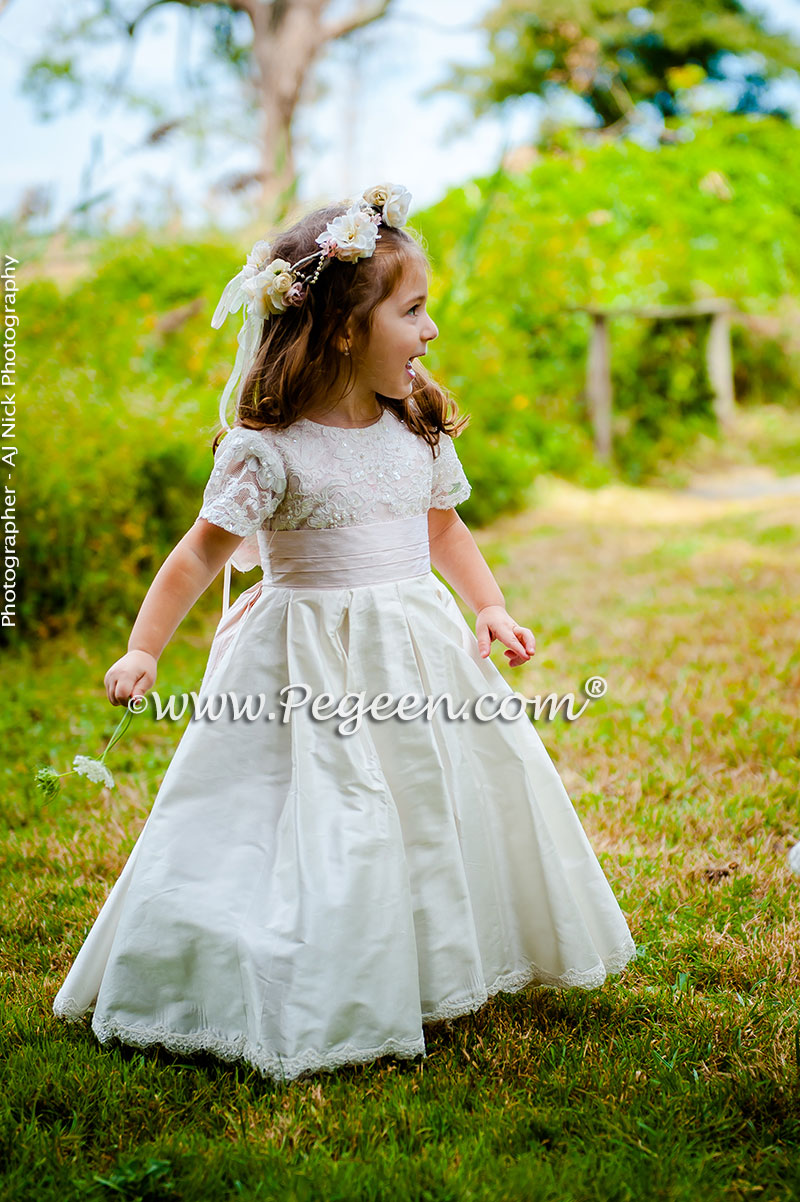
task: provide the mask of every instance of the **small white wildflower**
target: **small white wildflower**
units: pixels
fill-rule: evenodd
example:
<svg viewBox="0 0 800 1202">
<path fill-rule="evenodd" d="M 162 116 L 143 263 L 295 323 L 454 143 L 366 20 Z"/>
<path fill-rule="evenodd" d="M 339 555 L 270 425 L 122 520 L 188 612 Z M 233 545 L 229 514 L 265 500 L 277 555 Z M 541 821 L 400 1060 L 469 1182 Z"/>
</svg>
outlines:
<svg viewBox="0 0 800 1202">
<path fill-rule="evenodd" d="M 800 842 L 797 842 L 790 850 L 788 856 L 788 861 L 790 869 L 795 873 L 800 874 Z"/>
<path fill-rule="evenodd" d="M 85 776 L 95 783 L 102 783 L 109 788 L 114 788 L 114 780 L 110 771 L 102 762 L 83 755 L 75 755 L 73 762 L 73 769 L 77 774 Z"/>
</svg>

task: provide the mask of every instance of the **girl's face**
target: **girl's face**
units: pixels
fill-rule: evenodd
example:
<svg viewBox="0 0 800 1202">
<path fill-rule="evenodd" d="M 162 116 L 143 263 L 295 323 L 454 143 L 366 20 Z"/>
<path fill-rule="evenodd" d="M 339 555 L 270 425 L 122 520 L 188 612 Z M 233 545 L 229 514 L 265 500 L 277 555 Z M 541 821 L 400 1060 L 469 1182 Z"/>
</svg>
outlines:
<svg viewBox="0 0 800 1202">
<path fill-rule="evenodd" d="M 411 360 L 426 353 L 428 342 L 438 337 L 438 328 L 427 313 L 426 306 L 428 293 L 425 267 L 417 260 L 411 257 L 396 288 L 374 311 L 372 328 L 365 355 L 359 366 L 358 381 L 365 389 L 393 398 L 404 398 L 411 393 L 413 377 L 408 365 Z"/>
</svg>

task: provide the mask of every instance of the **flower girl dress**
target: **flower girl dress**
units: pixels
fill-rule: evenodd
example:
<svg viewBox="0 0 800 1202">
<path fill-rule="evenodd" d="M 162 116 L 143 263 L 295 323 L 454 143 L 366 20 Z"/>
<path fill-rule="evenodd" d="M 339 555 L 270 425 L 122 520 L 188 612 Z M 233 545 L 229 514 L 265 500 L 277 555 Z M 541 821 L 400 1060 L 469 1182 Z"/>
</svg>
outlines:
<svg viewBox="0 0 800 1202">
<path fill-rule="evenodd" d="M 281 1080 L 387 1055 L 425 1056 L 424 1022 L 473 1012 L 499 991 L 518 991 L 528 984 L 594 989 L 636 955 L 631 933 L 558 774 L 524 708 L 519 719 L 474 717 L 475 699 L 494 693 L 482 712 L 491 714 L 512 689 L 478 645 L 452 594 L 431 572 L 426 511 L 455 506 L 471 493 L 452 439 L 442 433 L 437 456 L 388 406 L 376 422 L 361 428 L 329 427 L 304 417 L 283 431 L 232 428 L 217 453 L 198 516 L 244 537 L 232 561 L 242 571 L 261 563 L 265 577 L 242 593 L 217 625 L 198 700 L 267 701 L 260 716 L 191 718 L 175 751 L 142 832 L 54 1001 L 54 1013 L 73 1020 L 90 1011 L 97 1038 L 242 1060 Z M 348 725 L 341 699 L 359 694 L 373 710 Z M 402 717 L 444 694 L 451 698 L 426 716 Z M 402 697 L 418 704 L 397 712 Z"/>
</svg>

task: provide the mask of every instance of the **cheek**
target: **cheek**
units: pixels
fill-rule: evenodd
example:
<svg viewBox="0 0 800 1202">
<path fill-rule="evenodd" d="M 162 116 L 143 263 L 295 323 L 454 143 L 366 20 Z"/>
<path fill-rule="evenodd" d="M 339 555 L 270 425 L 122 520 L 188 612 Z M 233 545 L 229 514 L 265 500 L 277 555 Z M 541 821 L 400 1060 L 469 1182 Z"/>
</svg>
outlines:
<svg viewBox="0 0 800 1202">
<path fill-rule="evenodd" d="M 387 329 L 382 336 L 378 337 L 373 341 L 371 360 L 377 364 L 389 364 L 396 360 L 398 354 L 403 345 L 401 334 L 395 329 Z"/>
</svg>

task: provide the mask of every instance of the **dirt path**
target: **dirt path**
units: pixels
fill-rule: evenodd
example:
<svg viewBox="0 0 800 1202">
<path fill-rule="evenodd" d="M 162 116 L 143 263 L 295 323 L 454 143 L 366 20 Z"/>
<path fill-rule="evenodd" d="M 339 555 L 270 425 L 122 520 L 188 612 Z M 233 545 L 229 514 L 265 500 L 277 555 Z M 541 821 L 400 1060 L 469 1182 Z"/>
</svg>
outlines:
<svg viewBox="0 0 800 1202">
<path fill-rule="evenodd" d="M 687 495 L 711 499 L 726 498 L 746 498 L 766 496 L 800 496 L 800 475 L 777 476 L 771 468 L 760 466 L 743 466 L 727 469 L 723 472 L 696 474 L 689 487 L 681 491 Z"/>
<path fill-rule="evenodd" d="M 685 489 L 638 488 L 615 483 L 590 491 L 554 477 L 540 477 L 533 486 L 530 506 L 474 534 L 503 590 L 510 613 L 537 636 L 537 654 L 529 663 L 510 670 L 497 643 L 491 657 L 513 687 L 527 696 L 581 694 L 584 681 L 596 675 L 607 681 L 607 694 L 577 721 L 537 721 L 537 727 L 598 846 L 618 856 L 660 854 L 664 871 L 678 847 L 688 872 L 733 859 L 744 865 L 765 855 L 771 863 L 782 861 L 800 831 L 786 826 L 781 807 L 786 794 L 797 788 L 797 768 L 791 758 L 798 734 L 797 710 L 800 576 L 800 501 L 782 480 L 736 468 Z"/>
</svg>

